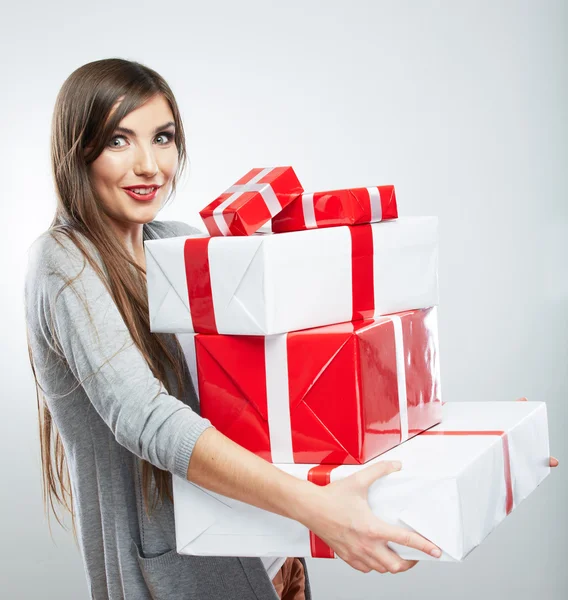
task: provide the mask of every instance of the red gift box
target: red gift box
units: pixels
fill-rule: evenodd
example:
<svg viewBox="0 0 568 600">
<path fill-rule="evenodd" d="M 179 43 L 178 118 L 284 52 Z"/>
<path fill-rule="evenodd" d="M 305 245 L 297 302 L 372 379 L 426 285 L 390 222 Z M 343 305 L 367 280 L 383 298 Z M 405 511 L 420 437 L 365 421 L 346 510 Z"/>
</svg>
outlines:
<svg viewBox="0 0 568 600">
<path fill-rule="evenodd" d="M 253 169 L 207 206 L 199 212 L 211 236 L 246 236 L 251 235 L 302 193 L 303 189 L 292 167 L 275 167 L 262 169 L 258 168 Z"/>
<path fill-rule="evenodd" d="M 436 307 L 393 314 L 370 321 L 351 322 L 268 336 L 196 335 L 192 347 L 196 357 L 188 359 L 188 364 L 197 364 L 197 382 L 202 416 L 209 419 L 217 429 L 237 443 L 267 460 L 276 463 L 362 464 L 441 421 L 441 400 Z"/>
<path fill-rule="evenodd" d="M 272 219 L 271 230 L 276 233 L 344 225 L 352 225 L 376 222 L 383 220 L 398 218 L 395 190 L 393 185 L 359 188 L 309 193 L 305 193 L 294 200 Z"/>
</svg>

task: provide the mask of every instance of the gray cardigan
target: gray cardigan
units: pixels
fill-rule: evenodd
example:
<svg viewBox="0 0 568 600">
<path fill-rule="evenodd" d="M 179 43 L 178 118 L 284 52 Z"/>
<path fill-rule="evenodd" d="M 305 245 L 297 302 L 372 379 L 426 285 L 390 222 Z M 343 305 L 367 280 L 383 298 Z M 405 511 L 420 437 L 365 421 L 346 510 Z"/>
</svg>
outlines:
<svg viewBox="0 0 568 600">
<path fill-rule="evenodd" d="M 172 397 L 154 376 L 133 341 L 115 303 L 87 261 L 83 270 L 83 258 L 76 246 L 62 236 L 63 248 L 45 231 L 30 247 L 25 286 L 26 316 L 36 372 L 63 443 L 72 485 L 78 537 L 91 599 L 100 600 L 178 600 L 277 600 L 278 596 L 260 558 L 181 556 L 176 552 L 173 505 L 167 500 L 156 508 L 149 519 L 142 504 L 140 457 L 165 470 L 185 478 L 193 447 L 199 436 L 212 423 L 200 416 L 197 397 L 191 385 L 183 398 Z M 198 231 L 185 223 L 174 221 L 154 221 L 144 226 L 144 239 L 189 235 Z M 73 283 L 58 295 L 64 279 L 78 276 Z M 302 558 L 306 574 L 306 599 L 311 599 L 306 563 Z M 58 340 L 62 353 L 53 343 Z M 183 363 L 187 379 L 190 372 Z"/>
</svg>

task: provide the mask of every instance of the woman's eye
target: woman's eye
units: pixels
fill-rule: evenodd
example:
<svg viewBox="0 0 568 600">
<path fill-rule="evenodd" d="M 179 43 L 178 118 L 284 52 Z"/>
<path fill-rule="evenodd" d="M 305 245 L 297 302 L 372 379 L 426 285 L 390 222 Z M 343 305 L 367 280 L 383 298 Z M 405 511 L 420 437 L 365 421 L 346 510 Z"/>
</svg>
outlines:
<svg viewBox="0 0 568 600">
<path fill-rule="evenodd" d="M 174 137 L 174 133 L 164 132 L 160 132 L 156 137 L 156 139 L 161 138 L 165 138 L 165 141 L 158 145 L 165 145 L 173 141 Z M 113 137 L 109 143 L 109 146 L 116 148 L 124 147 L 123 146 L 114 144 L 114 141 L 118 139 L 125 139 L 125 137 L 121 135 L 118 135 Z"/>
<path fill-rule="evenodd" d="M 113 144 L 114 141 L 121 138 L 124 139 L 124 136 L 114 136 L 111 140 L 109 144 L 109 146 L 116 147 L 114 148 L 119 148 L 123 146 L 118 146 Z"/>
<path fill-rule="evenodd" d="M 172 141 L 174 137 L 174 135 L 173 133 L 165 132 L 160 132 L 157 137 L 165 137 L 166 139 L 166 141 L 161 145 L 164 145 Z"/>
</svg>

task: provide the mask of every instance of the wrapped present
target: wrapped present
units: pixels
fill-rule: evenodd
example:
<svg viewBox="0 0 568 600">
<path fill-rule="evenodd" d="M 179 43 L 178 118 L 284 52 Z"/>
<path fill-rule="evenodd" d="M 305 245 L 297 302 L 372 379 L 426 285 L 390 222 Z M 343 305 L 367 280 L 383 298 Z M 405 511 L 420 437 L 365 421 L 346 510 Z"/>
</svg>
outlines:
<svg viewBox="0 0 568 600">
<path fill-rule="evenodd" d="M 322 229 L 275 234 L 227 237 L 211 237 L 201 234 L 145 241 L 148 298 L 151 332 L 189 332 L 246 335 L 267 335 L 368 318 L 413 309 L 438 305 L 438 269 L 437 217 L 404 217 L 389 221 L 367 225 L 331 227 Z"/>
<path fill-rule="evenodd" d="M 378 479 L 369 487 L 368 500 L 373 513 L 382 520 L 420 534 L 442 549 L 442 557 L 437 559 L 419 551 L 389 541 L 389 546 L 404 559 L 419 560 L 461 561 L 489 535 L 549 474 L 549 443 L 546 405 L 541 402 L 478 402 L 447 402 L 443 407 L 442 423 L 416 436 L 364 465 L 275 465 L 285 472 L 320 485 L 341 479 L 380 460 L 401 460 L 403 469 Z M 331 548 L 299 522 L 207 490 L 175 475 L 173 486 L 177 553 L 190 555 L 336 557 Z"/>
<path fill-rule="evenodd" d="M 203 209 L 199 212 L 211 236 L 248 236 L 255 232 L 304 191 L 292 167 L 273 167 L 261 169 L 253 169 Z"/>
<path fill-rule="evenodd" d="M 304 193 L 293 201 L 274 217 L 270 223 L 271 230 L 276 233 L 343 225 L 353 225 L 376 222 L 397 218 L 398 214 L 394 185 L 367 187 L 311 193 Z"/>
<path fill-rule="evenodd" d="M 357 321 L 271 336 L 245 336 L 178 334 L 199 397 L 201 414 L 227 437 L 270 462 L 293 463 L 361 464 L 441 421 L 441 403 L 437 319 L 437 307 L 382 316 L 373 321 Z"/>
</svg>

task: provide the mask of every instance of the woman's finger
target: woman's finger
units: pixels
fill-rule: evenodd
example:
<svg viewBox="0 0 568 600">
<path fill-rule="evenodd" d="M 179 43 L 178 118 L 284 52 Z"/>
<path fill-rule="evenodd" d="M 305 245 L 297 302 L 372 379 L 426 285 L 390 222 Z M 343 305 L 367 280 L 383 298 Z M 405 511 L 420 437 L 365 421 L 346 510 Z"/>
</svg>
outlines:
<svg viewBox="0 0 568 600">
<path fill-rule="evenodd" d="M 372 571 L 373 567 L 369 564 L 360 560 L 354 560 L 352 561 L 345 561 L 353 568 L 363 573 L 368 573 Z"/>
<path fill-rule="evenodd" d="M 352 475 L 359 484 L 367 488 L 378 479 L 389 474 L 400 470 L 402 466 L 400 461 L 380 461 L 376 463 L 365 467 Z"/>
<path fill-rule="evenodd" d="M 380 545 L 375 552 L 375 560 L 386 568 L 392 574 L 400 573 L 408 570 L 417 564 L 418 561 L 412 560 L 407 560 L 403 559 L 397 554 L 385 545 Z M 369 562 L 370 558 L 366 561 Z"/>
<path fill-rule="evenodd" d="M 422 551 L 437 558 L 441 557 L 441 550 L 434 544 L 425 538 L 414 532 L 409 531 L 402 528 L 385 523 L 382 523 L 381 532 L 380 536 L 389 541 Z"/>
<path fill-rule="evenodd" d="M 370 570 L 376 571 L 382 574 L 385 574 L 389 572 L 386 566 L 375 558 L 369 557 L 368 557 L 365 563 L 367 565 L 372 569 Z"/>
</svg>

